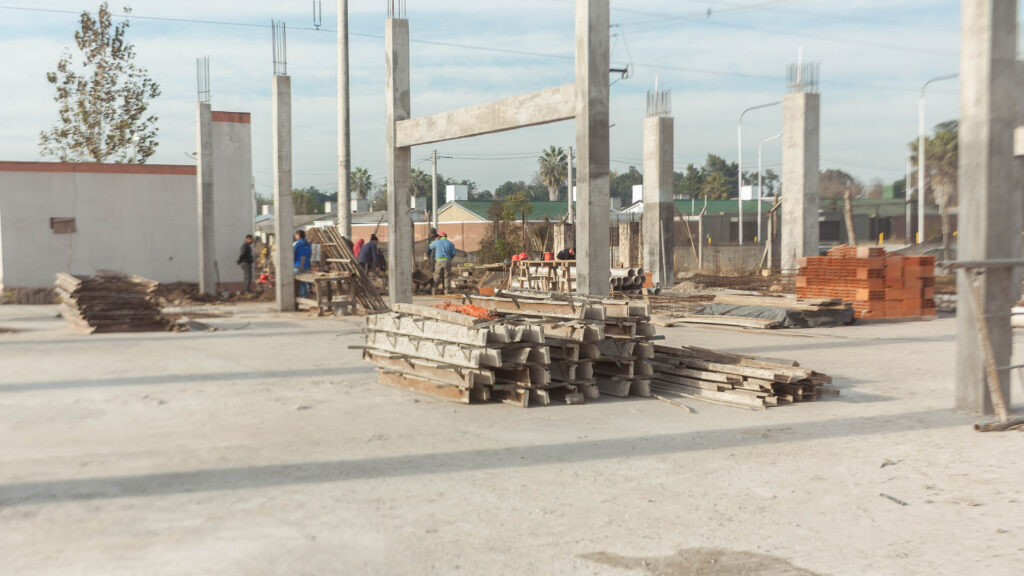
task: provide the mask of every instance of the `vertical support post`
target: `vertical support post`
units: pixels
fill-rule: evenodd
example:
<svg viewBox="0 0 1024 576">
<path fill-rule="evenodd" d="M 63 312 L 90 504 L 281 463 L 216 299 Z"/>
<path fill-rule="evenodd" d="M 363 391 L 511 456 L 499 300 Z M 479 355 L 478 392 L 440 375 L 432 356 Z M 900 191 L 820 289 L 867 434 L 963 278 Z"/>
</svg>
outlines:
<svg viewBox="0 0 1024 576">
<path fill-rule="evenodd" d="M 410 210 L 410 191 L 411 147 L 396 147 L 396 123 L 411 117 L 409 42 L 409 23 L 407 19 L 393 17 L 387 20 L 385 36 L 386 62 L 386 134 L 387 150 L 386 169 L 388 209 L 388 261 L 389 295 L 391 303 L 412 303 L 413 241 L 413 231 Z"/>
<path fill-rule="evenodd" d="M 926 167 L 926 162 L 925 143 L 926 139 L 925 96 L 924 87 L 919 97 L 919 128 L 918 151 L 918 231 L 916 244 L 919 244 L 925 241 L 925 215 L 926 181 L 925 175 Z"/>
<path fill-rule="evenodd" d="M 609 0 L 578 0 L 576 4 L 575 47 L 577 109 L 576 122 L 576 144 L 579 159 L 577 184 L 578 194 L 577 227 L 578 291 L 587 295 L 604 296 L 609 294 L 610 269 L 609 242 L 610 209 L 609 148 L 609 75 L 610 60 L 609 27 L 610 17 Z"/>
<path fill-rule="evenodd" d="M 1017 61 L 1017 0 L 990 0 L 962 2 L 961 81 L 961 116 L 959 132 L 959 165 L 960 229 L 958 249 L 959 258 L 965 260 L 1015 259 L 1021 257 L 1024 223 L 1024 196 L 1019 192 L 1023 174 L 1018 160 L 1014 158 L 1014 127 L 1021 125 L 1023 109 L 1018 101 L 1022 67 Z M 956 409 L 975 414 L 992 414 L 993 406 L 985 374 L 985 354 L 976 316 L 980 313 L 986 315 L 988 335 L 997 366 L 1010 365 L 1013 335 L 1010 320 L 1010 309 L 1020 294 L 1019 272 L 1009 268 L 988 268 L 980 280 L 981 302 L 980 311 L 969 305 L 957 307 L 957 372 Z M 958 271 L 958 294 L 970 295 L 973 289 L 968 271 Z M 1003 369 L 999 374 L 998 387 L 1009 402 L 1010 373 Z"/>
<path fill-rule="evenodd" d="M 574 149 L 571 145 L 568 149 L 567 162 L 567 217 L 566 222 L 571 225 L 575 222 L 574 214 L 573 181 L 573 169 Z"/>
<path fill-rule="evenodd" d="M 905 232 L 904 243 L 908 244 L 912 243 L 912 233 L 911 229 L 912 215 L 911 182 L 912 161 L 911 157 L 908 153 L 906 160 L 905 189 Z"/>
<path fill-rule="evenodd" d="M 435 149 L 432 154 L 432 208 L 431 213 L 432 227 L 436 230 L 438 226 L 437 212 L 439 207 L 438 202 L 437 175 L 437 150 Z"/>
<path fill-rule="evenodd" d="M 350 177 L 351 162 L 349 62 L 348 0 L 338 0 L 338 126 L 338 206 L 337 225 L 340 235 L 346 238 L 351 238 L 351 200 Z"/>
<path fill-rule="evenodd" d="M 197 202 L 199 226 L 199 289 L 202 294 L 215 294 L 217 286 L 214 203 L 214 163 L 212 110 L 210 102 L 199 102 L 197 106 L 197 148 L 198 152 L 197 163 Z"/>
<path fill-rule="evenodd" d="M 274 174 L 274 230 L 276 243 L 274 250 L 276 301 L 278 311 L 283 312 L 294 311 L 296 307 L 293 264 L 294 258 L 292 239 L 294 233 L 293 226 L 292 169 L 292 134 L 290 77 L 286 75 L 275 75 L 273 79 L 273 122 L 274 156 L 273 164 Z"/>
<path fill-rule="evenodd" d="M 674 209 L 673 198 L 674 120 L 671 116 L 649 115 L 643 122 L 643 146 L 644 150 L 643 175 L 643 269 L 652 272 L 652 281 L 655 286 L 670 287 L 674 285 Z"/>
<path fill-rule="evenodd" d="M 798 268 L 798 258 L 817 255 L 819 239 L 819 141 L 820 95 L 816 93 L 796 92 L 784 96 L 783 165 L 782 186 L 783 192 L 782 254 L 781 269 L 790 274 Z"/>
</svg>

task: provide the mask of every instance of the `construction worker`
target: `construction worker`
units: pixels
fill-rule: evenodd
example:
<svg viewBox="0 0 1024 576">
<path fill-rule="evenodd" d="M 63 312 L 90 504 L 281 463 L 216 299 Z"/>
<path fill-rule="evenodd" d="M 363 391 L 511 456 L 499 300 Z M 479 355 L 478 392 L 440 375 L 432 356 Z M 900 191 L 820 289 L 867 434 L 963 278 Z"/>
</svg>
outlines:
<svg viewBox="0 0 1024 576">
<path fill-rule="evenodd" d="M 557 259 L 562 261 L 569 260 L 576 260 L 576 255 L 574 247 L 571 247 L 564 249 L 557 254 Z"/>
<path fill-rule="evenodd" d="M 443 290 L 444 294 L 448 294 L 450 290 L 452 267 L 452 260 L 456 254 L 456 249 L 453 243 L 447 239 L 447 233 L 441 232 L 438 239 L 430 243 L 429 249 L 433 254 L 435 259 L 434 272 L 434 284 L 430 293 L 435 294 L 439 288 Z"/>
<path fill-rule="evenodd" d="M 253 268 L 254 259 L 253 248 L 254 238 L 252 234 L 247 234 L 241 247 L 239 256 L 235 263 L 241 267 L 243 275 L 244 292 L 248 293 L 252 291 Z"/>
</svg>

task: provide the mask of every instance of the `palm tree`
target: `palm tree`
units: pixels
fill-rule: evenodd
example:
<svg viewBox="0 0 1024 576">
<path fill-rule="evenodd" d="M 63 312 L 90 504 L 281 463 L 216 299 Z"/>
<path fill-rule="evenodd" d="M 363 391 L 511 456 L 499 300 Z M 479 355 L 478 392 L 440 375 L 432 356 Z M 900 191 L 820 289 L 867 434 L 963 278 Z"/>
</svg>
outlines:
<svg viewBox="0 0 1024 576">
<path fill-rule="evenodd" d="M 366 168 L 358 167 L 350 173 L 350 187 L 358 199 L 366 199 L 368 194 L 372 189 L 373 185 L 372 176 Z"/>
<path fill-rule="evenodd" d="M 414 197 L 427 197 L 431 195 L 432 191 L 432 177 L 420 169 L 415 167 L 410 174 L 411 194 Z"/>
<path fill-rule="evenodd" d="M 567 175 L 567 155 L 563 149 L 551 146 L 538 158 L 539 170 L 539 174 L 544 184 L 548 189 L 550 201 L 557 201 L 560 187 L 565 180 Z"/>
</svg>

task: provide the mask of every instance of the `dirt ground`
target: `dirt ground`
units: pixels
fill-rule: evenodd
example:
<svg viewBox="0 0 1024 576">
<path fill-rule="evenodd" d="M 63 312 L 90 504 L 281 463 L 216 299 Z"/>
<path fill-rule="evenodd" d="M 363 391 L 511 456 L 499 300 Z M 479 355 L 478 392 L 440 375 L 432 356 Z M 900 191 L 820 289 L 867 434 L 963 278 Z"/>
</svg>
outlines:
<svg viewBox="0 0 1024 576">
<path fill-rule="evenodd" d="M 684 327 L 660 330 L 670 343 L 691 343 L 749 354 L 790 358 L 835 376 L 842 397 L 755 413 L 690 401 L 697 415 L 655 400 L 631 399 L 522 410 L 503 405 L 461 406 L 383 386 L 359 359 L 359 321 L 270 314 L 263 303 L 218 306 L 217 332 L 83 336 L 66 330 L 52 306 L 0 306 L 0 574 L 151 575 L 495 574 L 820 575 L 1017 575 L 1024 564 L 1024 433 L 980 434 L 970 428 L 975 419 L 951 412 L 955 339 L 953 320 L 762 333 Z"/>
</svg>

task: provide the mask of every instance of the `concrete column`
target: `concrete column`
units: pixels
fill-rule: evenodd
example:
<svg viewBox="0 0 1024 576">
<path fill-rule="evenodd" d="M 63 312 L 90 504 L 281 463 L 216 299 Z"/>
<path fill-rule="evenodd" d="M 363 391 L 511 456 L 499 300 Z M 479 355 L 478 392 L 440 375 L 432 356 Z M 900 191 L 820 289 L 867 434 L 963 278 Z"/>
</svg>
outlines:
<svg viewBox="0 0 1024 576">
<path fill-rule="evenodd" d="M 609 214 L 610 210 L 609 147 L 609 75 L 610 57 L 609 34 L 609 0 L 576 0 L 576 35 L 576 141 L 578 157 L 577 172 L 577 226 L 578 292 L 601 297 L 609 294 L 610 267 L 609 262 Z"/>
<path fill-rule="evenodd" d="M 338 0 L 338 163 L 338 217 L 337 224 L 340 235 L 351 239 L 351 206 L 350 173 L 351 156 L 350 143 L 350 109 L 348 41 L 348 0 Z"/>
<path fill-rule="evenodd" d="M 670 287 L 674 285 L 674 216 L 673 191 L 674 169 L 674 120 L 670 117 L 652 116 L 645 119 L 643 125 L 643 150 L 644 154 L 643 173 L 643 270 L 652 272 L 652 280 L 655 286 Z"/>
<path fill-rule="evenodd" d="M 283 312 L 296 310 L 293 263 L 294 255 L 292 247 L 294 231 L 293 226 L 292 171 L 292 133 L 290 76 L 274 76 L 273 90 L 274 194 L 274 205 L 275 219 L 274 230 L 276 241 L 274 252 L 276 296 L 277 310 Z"/>
<path fill-rule="evenodd" d="M 965 260 L 1017 259 L 1021 257 L 1024 198 L 1021 193 L 1022 171 L 1018 160 L 1014 158 L 1013 135 L 1015 127 L 1021 124 L 1021 107 L 1016 87 L 1021 78 L 1016 56 L 1017 0 L 962 1 L 961 82 L 961 115 L 959 133 L 959 193 L 960 205 L 958 259 Z M 957 340 L 957 377 L 956 406 L 958 410 L 976 414 L 989 414 L 993 411 L 984 371 L 985 356 L 979 339 L 976 311 L 972 305 L 969 273 L 962 271 L 958 273 Z M 1019 273 L 1015 270 L 991 268 L 987 270 L 982 280 L 983 309 L 997 366 L 1010 366 L 1013 335 L 1009 318 L 1010 308 L 1020 295 Z M 1000 371 L 1000 384 L 1006 403 L 1010 403 L 1010 373 Z"/>
<path fill-rule="evenodd" d="M 199 291 L 204 294 L 215 294 L 217 286 L 217 269 L 215 239 L 214 193 L 214 176 L 213 125 L 211 104 L 199 102 L 197 106 L 197 192 L 199 256 Z"/>
<path fill-rule="evenodd" d="M 819 142 L 820 94 L 799 92 L 787 94 L 784 98 L 783 159 L 782 190 L 782 244 L 781 267 L 784 272 L 793 273 L 798 267 L 798 258 L 817 255 L 819 240 Z"/>
<path fill-rule="evenodd" d="M 411 147 L 397 147 L 396 122 L 409 119 L 411 115 L 409 49 L 409 23 L 407 19 L 392 18 L 387 20 L 385 37 L 386 59 L 386 131 L 387 153 L 386 166 L 389 234 L 388 243 L 388 254 L 389 294 L 391 303 L 412 303 L 413 243 L 413 229 L 410 211 L 410 193 Z"/>
</svg>

